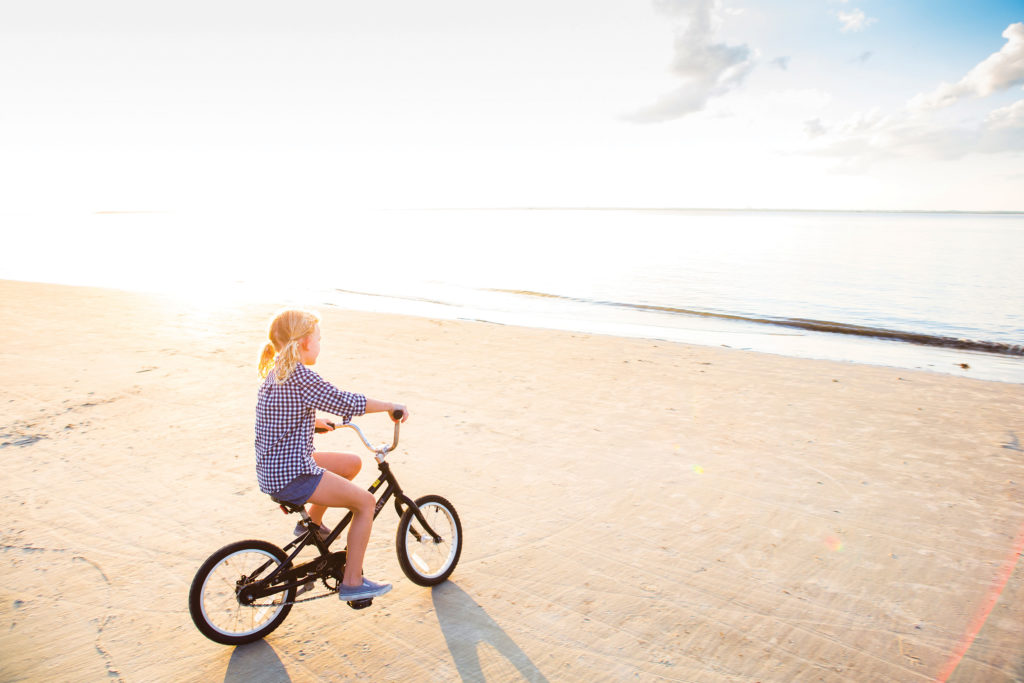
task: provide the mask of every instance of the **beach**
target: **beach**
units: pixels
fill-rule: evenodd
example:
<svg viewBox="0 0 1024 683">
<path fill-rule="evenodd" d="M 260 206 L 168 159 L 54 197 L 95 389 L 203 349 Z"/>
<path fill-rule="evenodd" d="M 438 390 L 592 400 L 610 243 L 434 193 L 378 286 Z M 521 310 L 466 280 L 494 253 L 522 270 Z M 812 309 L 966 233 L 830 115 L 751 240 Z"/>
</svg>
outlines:
<svg viewBox="0 0 1024 683">
<path fill-rule="evenodd" d="M 1024 673 L 1024 385 L 918 371 L 620 337 L 355 311 L 308 302 L 322 314 L 323 350 L 315 370 L 343 388 L 407 404 L 411 413 L 391 462 L 407 494 L 442 494 L 458 509 L 466 541 L 452 580 L 431 590 L 403 577 L 394 550 L 395 509 L 387 506 L 375 523 L 366 562 L 367 576 L 395 584 L 372 608 L 355 612 L 331 597 L 299 605 L 266 640 L 233 649 L 206 640 L 190 621 L 187 600 L 190 582 L 204 558 L 231 541 L 257 537 L 283 546 L 294 526 L 256 485 L 252 444 L 257 360 L 270 315 L 285 302 L 214 303 L 118 290 L 0 281 L 0 320 L 6 341 L 0 352 L 0 449 L 5 465 L 2 490 L 3 599 L 0 603 L 0 680 L 251 681 L 373 680 L 558 681 L 1021 681 Z M 373 459 L 349 431 L 318 436 L 318 447 L 365 455 L 358 483 L 374 479 Z M 391 438 L 391 422 L 379 414 L 357 420 L 373 442 Z"/>
</svg>

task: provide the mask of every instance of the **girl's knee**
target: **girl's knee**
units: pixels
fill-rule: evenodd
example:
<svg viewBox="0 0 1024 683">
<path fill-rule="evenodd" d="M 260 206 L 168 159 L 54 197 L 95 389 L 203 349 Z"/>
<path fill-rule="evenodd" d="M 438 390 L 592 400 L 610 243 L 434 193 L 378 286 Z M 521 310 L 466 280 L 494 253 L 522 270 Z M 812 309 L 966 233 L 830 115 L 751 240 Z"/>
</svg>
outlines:
<svg viewBox="0 0 1024 683">
<path fill-rule="evenodd" d="M 376 504 L 376 498 L 368 491 L 365 490 L 360 492 L 356 502 L 360 511 L 367 512 L 367 511 L 372 512 Z"/>
<path fill-rule="evenodd" d="M 351 481 L 361 470 L 362 464 L 362 460 L 357 456 L 353 456 L 353 459 L 350 465 L 350 469 L 349 470 L 350 474 L 348 477 Z"/>
</svg>

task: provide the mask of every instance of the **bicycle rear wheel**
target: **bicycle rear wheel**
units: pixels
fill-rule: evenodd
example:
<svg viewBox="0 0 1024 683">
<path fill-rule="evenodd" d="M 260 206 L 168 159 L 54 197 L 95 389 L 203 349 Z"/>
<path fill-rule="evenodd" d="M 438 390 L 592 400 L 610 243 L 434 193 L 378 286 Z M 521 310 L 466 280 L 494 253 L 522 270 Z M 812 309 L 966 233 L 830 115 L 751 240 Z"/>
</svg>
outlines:
<svg viewBox="0 0 1024 683">
<path fill-rule="evenodd" d="M 256 600 L 256 605 L 245 605 L 239 598 L 239 592 L 247 585 L 267 576 L 287 560 L 287 555 L 275 545 L 261 540 L 246 540 L 227 545 L 209 557 L 199 569 L 191 585 L 189 597 L 189 609 L 195 625 L 209 639 L 225 645 L 238 645 L 258 640 L 266 636 L 280 625 L 291 610 L 295 592 L 293 588 Z"/>
<path fill-rule="evenodd" d="M 451 503 L 441 496 L 429 495 L 415 500 L 416 504 L 430 528 L 441 537 L 438 543 L 423 529 L 422 524 L 416 519 L 413 508 L 406 508 L 399 522 L 396 537 L 396 546 L 399 563 L 406 576 L 415 583 L 422 586 L 432 586 L 446 581 L 453 571 L 460 557 L 463 539 L 460 519 Z"/>
</svg>

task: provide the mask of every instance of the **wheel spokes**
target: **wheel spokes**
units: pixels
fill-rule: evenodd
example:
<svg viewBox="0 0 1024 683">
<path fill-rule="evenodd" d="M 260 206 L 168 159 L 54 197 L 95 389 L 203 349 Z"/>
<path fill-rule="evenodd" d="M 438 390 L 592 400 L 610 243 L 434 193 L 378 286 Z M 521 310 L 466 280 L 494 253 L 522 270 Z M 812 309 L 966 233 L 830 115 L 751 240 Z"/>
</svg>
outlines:
<svg viewBox="0 0 1024 683">
<path fill-rule="evenodd" d="M 202 609 L 212 627 L 226 635 L 237 636 L 252 633 L 272 619 L 283 606 L 283 595 L 274 596 L 273 605 L 248 606 L 240 603 L 238 599 L 238 591 L 241 586 L 252 581 L 253 577 L 247 576 L 246 569 L 250 567 L 258 568 L 267 564 L 267 559 L 272 559 L 272 563 L 277 564 L 278 560 L 258 551 L 247 551 L 227 558 L 215 568 L 207 579 L 207 589 L 203 592 Z"/>
<path fill-rule="evenodd" d="M 441 538 L 440 542 L 435 541 L 434 537 L 411 524 L 406 539 L 409 559 L 428 577 L 439 575 L 446 569 L 454 554 L 453 540 L 457 533 L 453 519 L 445 508 L 436 504 L 428 503 L 420 507 L 420 511 L 430 528 Z"/>
</svg>

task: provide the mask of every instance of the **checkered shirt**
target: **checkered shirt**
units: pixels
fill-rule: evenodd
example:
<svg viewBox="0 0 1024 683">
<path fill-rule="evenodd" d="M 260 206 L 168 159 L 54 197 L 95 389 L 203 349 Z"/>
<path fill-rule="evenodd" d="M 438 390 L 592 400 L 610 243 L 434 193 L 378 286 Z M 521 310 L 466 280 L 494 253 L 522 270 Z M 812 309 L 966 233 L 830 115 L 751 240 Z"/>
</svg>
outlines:
<svg viewBox="0 0 1024 683">
<path fill-rule="evenodd" d="M 259 389 L 256 411 L 255 444 L 257 477 L 261 491 L 270 494 L 280 491 L 300 474 L 318 474 L 324 471 L 313 459 L 313 439 L 316 409 L 342 417 L 347 424 L 353 417 L 365 414 L 366 396 L 340 390 L 300 363 L 284 383 L 277 383 L 272 370 Z"/>
</svg>

